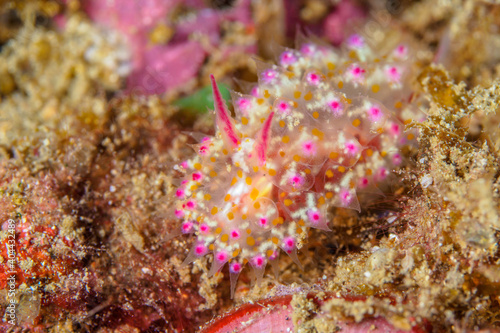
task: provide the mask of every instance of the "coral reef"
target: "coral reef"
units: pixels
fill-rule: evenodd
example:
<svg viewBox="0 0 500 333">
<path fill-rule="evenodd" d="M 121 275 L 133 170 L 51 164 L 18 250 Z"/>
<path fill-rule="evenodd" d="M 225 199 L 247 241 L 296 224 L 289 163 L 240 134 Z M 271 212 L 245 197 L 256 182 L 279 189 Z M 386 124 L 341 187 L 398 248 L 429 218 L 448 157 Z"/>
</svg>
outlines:
<svg viewBox="0 0 500 333">
<path fill-rule="evenodd" d="M 433 1 L 422 1 L 414 3 L 402 2 L 394 14 L 400 15 L 403 25 L 421 39 L 434 46 L 436 51 L 435 58 L 436 62 L 444 64 L 457 81 L 464 81 L 472 86 L 479 85 L 487 86 L 492 84 L 493 80 L 498 76 L 498 49 L 500 41 L 496 31 L 498 24 L 498 5 L 489 1 L 444 1 L 437 4 Z"/>
<path fill-rule="evenodd" d="M 66 22 L 66 28 L 62 33 L 48 29 L 37 29 L 30 23 L 19 30 L 16 36 L 3 46 L 0 58 L 1 96 L 9 96 L 0 100 L 0 107 L 3 111 L 0 126 L 0 143 L 6 147 L 12 145 L 14 140 L 29 135 L 42 125 L 51 128 L 58 128 L 69 136 L 75 133 L 73 129 L 75 119 L 81 119 L 90 126 L 97 125 L 101 121 L 106 107 L 105 92 L 119 89 L 122 85 L 122 81 L 130 72 L 128 61 L 129 53 L 119 35 L 113 33 L 105 34 L 80 16 L 74 16 Z M 15 150 L 22 150 L 19 143 Z"/>
<path fill-rule="evenodd" d="M 313 0 L 197 1 L 149 1 L 136 12 L 129 12 L 136 1 L 117 2 L 36 0 L 2 1 L 0 8 L 0 288 L 1 332 L 191 332 L 244 325 L 250 332 L 271 326 L 303 332 L 359 331 L 470 332 L 498 332 L 500 324 L 499 148 L 498 4 L 493 1 L 331 1 Z M 224 199 L 233 177 L 246 188 L 243 163 L 248 163 L 252 185 L 272 199 L 278 223 L 270 228 L 272 249 L 280 250 L 279 237 L 294 236 L 302 271 L 287 254 L 274 261 L 276 277 L 270 267 L 242 271 L 236 282 L 225 269 L 209 255 L 183 265 L 199 238 L 190 233 L 168 238 L 179 231 L 180 220 L 173 216 L 183 169 L 173 167 L 188 160 L 188 167 L 211 165 L 210 156 L 198 156 L 204 137 L 210 138 L 209 154 L 220 152 L 235 137 L 245 153 L 263 145 L 245 145 L 245 140 L 268 143 L 266 153 L 254 156 L 219 153 L 216 160 L 218 176 L 228 175 L 226 188 L 218 182 L 203 183 L 217 189 L 209 199 Z M 368 148 L 389 174 L 379 183 L 377 193 L 366 193 L 353 181 L 361 212 L 327 200 L 325 187 L 341 184 L 340 177 L 331 179 L 312 157 L 299 155 L 306 138 L 316 144 L 316 154 L 333 163 L 323 145 L 340 133 L 347 133 L 359 151 L 352 164 L 341 164 L 357 182 L 374 160 L 367 159 Z M 160 69 L 168 69 L 170 60 L 187 72 L 160 94 L 131 95 L 126 82 L 149 65 L 152 56 Z M 368 120 L 353 128 L 349 112 L 356 113 L 367 100 L 385 105 L 383 126 L 408 120 L 400 137 L 420 133 L 410 146 L 391 139 L 389 132 L 371 134 Z M 283 227 L 308 204 L 305 199 L 310 192 L 325 194 L 325 203 L 317 208 L 327 217 L 318 229 L 309 224 L 289 229 Z M 344 96 L 349 105 L 333 125 L 326 120 L 332 109 L 308 110 L 306 106 L 324 95 L 320 84 L 314 85 L 317 80 L 335 85 L 331 97 Z M 237 89 L 229 78 L 234 76 L 246 95 L 235 93 L 227 111 L 217 96 L 220 133 L 215 133 L 212 116 L 204 110 L 213 107 L 209 75 L 213 73 L 225 99 L 229 89 Z M 408 58 L 396 64 L 405 71 L 400 85 L 382 83 L 393 49 L 402 41 L 409 46 Z M 314 186 L 293 192 L 284 166 L 288 163 Z M 347 39 L 339 50 L 329 46 L 354 33 L 365 38 L 366 48 L 351 49 Z M 235 262 L 251 264 L 259 252 L 245 241 Z M 298 50 L 279 47 L 293 45 L 297 25 L 319 36 L 308 40 L 298 36 Z M 292 110 L 288 116 L 278 113 L 273 96 L 284 96 Z M 304 206 L 287 205 L 279 193 L 299 193 Z M 364 79 L 356 83 L 349 69 L 354 64 L 365 70 Z M 263 177 L 259 157 L 266 157 L 266 168 L 285 171 Z M 311 131 L 283 133 L 294 120 Z M 201 50 L 191 63 L 186 61 L 186 50 Z M 257 75 L 260 89 L 251 95 L 252 85 L 239 80 L 255 81 Z M 397 167 L 389 159 L 397 150 L 403 159 Z M 226 167 L 233 155 L 242 157 L 239 166 Z M 334 69 L 322 60 L 324 55 L 337 58 Z M 261 135 L 267 118 L 270 122 L 268 142 Z M 305 44 L 315 45 L 314 56 L 303 54 Z M 313 127 L 324 133 L 323 141 L 311 133 Z M 256 50 L 259 57 L 256 68 L 250 60 Z M 217 326 L 204 325 L 221 314 Z M 106 5 L 114 11 L 106 17 L 101 14 Z M 241 114 L 247 102 L 255 112 Z M 276 74 L 274 85 L 265 74 Z M 141 13 L 153 16 L 141 23 Z M 258 225 L 251 225 L 251 234 L 257 234 Z M 241 203 L 254 202 L 243 194 Z M 266 65 L 264 61 L 275 61 L 279 66 Z M 256 275 L 261 283 L 251 288 Z M 269 118 L 269 106 L 276 112 Z M 286 84 L 299 85 L 281 90 Z M 337 34 L 339 26 L 347 35 Z"/>
</svg>

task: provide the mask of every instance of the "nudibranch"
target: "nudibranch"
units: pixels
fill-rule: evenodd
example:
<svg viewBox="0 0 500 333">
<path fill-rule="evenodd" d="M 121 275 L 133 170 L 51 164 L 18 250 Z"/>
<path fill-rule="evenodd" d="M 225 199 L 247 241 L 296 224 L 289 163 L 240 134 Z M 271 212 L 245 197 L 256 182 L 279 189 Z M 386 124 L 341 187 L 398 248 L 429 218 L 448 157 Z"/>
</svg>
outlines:
<svg viewBox="0 0 500 333">
<path fill-rule="evenodd" d="M 374 191 L 404 159 L 400 149 L 415 138 L 415 133 L 404 131 L 404 123 L 415 115 L 408 98 L 411 94 L 408 81 L 412 75 L 410 45 L 404 42 L 394 43 L 382 54 L 361 35 L 355 34 L 339 49 L 306 41 L 297 50 L 283 49 L 277 61 L 278 65 L 268 66 L 258 63 L 259 81 L 248 95 L 232 93 L 235 117 L 233 118 L 222 97 L 214 77 L 210 76 L 213 91 L 216 129 L 216 136 L 204 136 L 195 146 L 196 156 L 179 164 L 174 167 L 184 175 L 175 193 L 176 198 L 175 217 L 181 221 L 181 233 L 193 235 L 195 240 L 185 264 L 210 253 L 214 255 L 210 274 L 220 271 L 225 264 L 229 263 L 232 293 L 238 276 L 247 263 L 254 269 L 257 279 L 261 278 L 267 263 L 275 263 L 282 250 L 298 263 L 296 251 L 306 239 L 309 228 L 328 230 L 328 215 L 330 207 L 342 207 L 357 210 L 361 209 L 357 193 Z"/>
</svg>

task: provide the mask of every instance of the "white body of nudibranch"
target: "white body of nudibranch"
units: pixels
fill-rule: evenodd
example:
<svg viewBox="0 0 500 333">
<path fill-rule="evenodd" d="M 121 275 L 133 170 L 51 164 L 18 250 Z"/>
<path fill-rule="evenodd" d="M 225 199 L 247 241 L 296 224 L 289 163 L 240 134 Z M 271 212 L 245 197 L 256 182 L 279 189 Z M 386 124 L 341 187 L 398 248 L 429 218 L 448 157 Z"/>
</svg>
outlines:
<svg viewBox="0 0 500 333">
<path fill-rule="evenodd" d="M 401 147 L 414 139 L 414 133 L 403 133 L 405 115 L 414 115 L 405 101 L 410 94 L 407 82 L 410 75 L 408 45 L 403 43 L 394 45 L 387 54 L 377 57 L 361 36 L 354 34 L 340 51 L 310 43 L 303 44 L 299 50 L 284 50 L 279 59 L 279 65 L 260 69 L 259 83 L 248 96 L 234 92 L 233 99 L 236 119 L 232 119 L 214 79 L 211 75 L 216 117 L 216 136 L 205 137 L 195 146 L 198 155 L 176 166 L 185 175 L 175 194 L 178 200 L 174 215 L 182 221 L 181 229 L 184 234 L 193 234 L 196 241 L 185 263 L 212 252 L 214 258 L 211 273 L 216 273 L 228 262 L 233 292 L 237 277 L 246 263 L 250 264 L 256 272 L 257 279 L 261 277 L 267 264 L 275 262 L 281 249 L 298 262 L 296 255 L 297 246 L 306 238 L 308 228 L 328 229 L 327 210 L 333 206 L 360 210 L 356 192 L 376 190 L 376 184 L 384 181 L 394 167 L 402 163 Z"/>
</svg>

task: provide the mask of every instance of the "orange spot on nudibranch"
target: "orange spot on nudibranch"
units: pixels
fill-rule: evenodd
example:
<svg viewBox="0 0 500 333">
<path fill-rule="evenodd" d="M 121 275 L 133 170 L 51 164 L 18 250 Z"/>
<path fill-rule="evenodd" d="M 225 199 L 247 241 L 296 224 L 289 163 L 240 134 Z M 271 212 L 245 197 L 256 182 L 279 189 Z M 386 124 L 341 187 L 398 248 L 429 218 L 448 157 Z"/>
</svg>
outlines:
<svg viewBox="0 0 500 333">
<path fill-rule="evenodd" d="M 252 236 L 248 236 L 246 240 L 247 245 L 252 246 L 256 245 L 255 244 L 255 240 Z"/>
<path fill-rule="evenodd" d="M 253 188 L 250 194 L 250 198 L 253 200 L 256 200 L 259 194 L 259 191 L 255 188 Z"/>
</svg>

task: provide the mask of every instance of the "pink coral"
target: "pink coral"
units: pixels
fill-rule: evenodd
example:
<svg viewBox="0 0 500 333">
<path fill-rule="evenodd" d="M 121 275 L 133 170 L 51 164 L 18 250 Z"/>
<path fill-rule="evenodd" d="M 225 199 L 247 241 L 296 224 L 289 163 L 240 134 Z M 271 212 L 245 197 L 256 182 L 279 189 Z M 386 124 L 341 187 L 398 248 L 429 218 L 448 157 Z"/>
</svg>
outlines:
<svg viewBox="0 0 500 333">
<path fill-rule="evenodd" d="M 349 27 L 354 25 L 354 23 L 362 20 L 367 16 L 363 9 L 350 0 L 342 0 L 330 14 L 328 15 L 323 24 L 324 34 L 329 41 L 335 45 L 341 44 L 344 40 L 346 32 L 350 30 Z"/>
<path fill-rule="evenodd" d="M 393 167 L 401 162 L 400 148 L 409 140 L 402 135 L 403 110 L 412 115 L 411 107 L 405 104 L 405 98 L 408 94 L 409 56 L 399 57 L 397 52 L 376 55 L 362 36 L 356 35 L 358 42 L 340 51 L 307 42 L 299 50 L 287 50 L 279 57 L 283 66 L 264 67 L 260 64 L 259 84 L 255 95 L 233 94 L 236 118 L 232 118 L 212 77 L 217 132 L 215 137 L 203 141 L 194 148 L 199 152 L 197 156 L 176 166 L 185 176 L 177 191 L 182 193 L 175 208 L 196 238 L 195 246 L 186 260 L 187 263 L 212 251 L 215 257 L 211 273 L 219 271 L 225 263 L 230 262 L 232 289 L 243 265 L 248 262 L 260 277 L 267 263 L 274 263 L 280 248 L 297 262 L 296 250 L 305 239 L 308 228 L 328 230 L 328 209 L 333 206 L 360 210 L 356 192 L 376 189 L 378 183 L 385 180 Z M 401 68 L 398 82 L 385 70 L 386 66 Z M 395 44 L 391 48 L 398 51 L 404 44 Z M 201 154 L 200 146 L 206 147 Z"/>
<path fill-rule="evenodd" d="M 128 79 L 127 85 L 129 91 L 136 93 L 156 94 L 171 90 L 180 89 L 197 75 L 205 59 L 208 55 L 208 49 L 222 48 L 222 53 L 226 55 L 232 52 L 254 52 L 254 46 L 243 43 L 225 46 L 221 46 L 221 27 L 223 22 L 232 21 L 248 26 L 252 25 L 250 7 L 250 2 L 246 0 L 240 0 L 229 10 L 220 10 L 205 8 L 203 0 L 191 0 L 187 1 L 175 0 L 154 0 L 140 1 L 136 0 L 116 1 L 85 0 L 82 5 L 92 20 L 109 28 L 116 29 L 126 35 L 133 54 L 133 72 Z M 168 25 L 173 34 L 172 39 L 165 45 L 153 45 L 150 36 L 156 27 Z M 194 13 L 178 23 L 168 19 L 179 6 L 189 9 Z M 209 48 L 201 40 L 200 36 L 206 36 Z"/>
<path fill-rule="evenodd" d="M 160 94 L 171 89 L 175 89 L 195 78 L 205 58 L 206 54 L 200 43 L 193 41 L 187 41 L 187 42 L 172 46 L 155 46 L 143 55 L 143 60 L 136 60 L 136 67 L 128 79 L 129 90 L 135 93 Z"/>
</svg>

